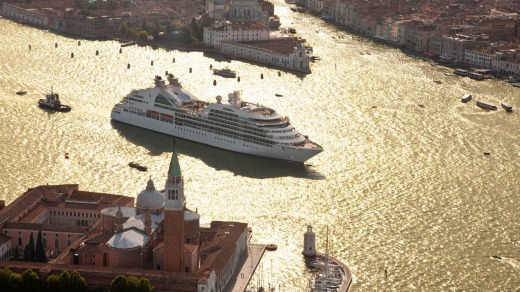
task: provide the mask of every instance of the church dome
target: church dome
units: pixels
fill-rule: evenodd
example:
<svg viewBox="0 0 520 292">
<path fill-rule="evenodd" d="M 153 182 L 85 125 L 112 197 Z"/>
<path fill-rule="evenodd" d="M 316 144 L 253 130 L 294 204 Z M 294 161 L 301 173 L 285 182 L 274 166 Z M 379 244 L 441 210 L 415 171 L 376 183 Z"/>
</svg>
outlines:
<svg viewBox="0 0 520 292">
<path fill-rule="evenodd" d="M 154 186 L 153 181 L 150 179 L 147 184 L 146 189 L 140 193 L 137 197 L 136 203 L 136 207 L 140 209 L 158 209 L 163 208 L 165 201 L 163 194 L 156 190 Z"/>
</svg>

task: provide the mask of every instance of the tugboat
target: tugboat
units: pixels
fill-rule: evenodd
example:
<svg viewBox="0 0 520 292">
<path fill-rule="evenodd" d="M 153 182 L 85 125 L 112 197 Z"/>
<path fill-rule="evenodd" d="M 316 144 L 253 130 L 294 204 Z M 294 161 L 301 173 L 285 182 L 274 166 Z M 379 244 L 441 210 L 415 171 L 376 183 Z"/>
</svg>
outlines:
<svg viewBox="0 0 520 292">
<path fill-rule="evenodd" d="M 51 88 L 51 93 L 47 94 L 45 99 L 39 99 L 38 101 L 38 105 L 42 108 L 56 111 L 65 112 L 69 112 L 71 109 L 71 107 L 67 105 L 61 104 L 61 102 L 58 93 L 54 93 Z"/>
</svg>

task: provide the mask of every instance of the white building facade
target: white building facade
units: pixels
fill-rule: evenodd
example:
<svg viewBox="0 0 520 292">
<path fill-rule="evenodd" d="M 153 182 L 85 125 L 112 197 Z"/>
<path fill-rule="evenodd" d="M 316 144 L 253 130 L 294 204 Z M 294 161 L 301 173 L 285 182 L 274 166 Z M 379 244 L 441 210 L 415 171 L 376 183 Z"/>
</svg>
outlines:
<svg viewBox="0 0 520 292">
<path fill-rule="evenodd" d="M 240 42 L 246 41 L 267 40 L 269 39 L 269 28 L 265 25 L 259 22 L 248 23 L 246 22 L 237 22 L 233 23 L 228 21 L 216 21 L 213 27 L 208 27 L 204 28 L 203 41 L 205 45 L 220 49 L 221 45 L 223 41 Z"/>
</svg>

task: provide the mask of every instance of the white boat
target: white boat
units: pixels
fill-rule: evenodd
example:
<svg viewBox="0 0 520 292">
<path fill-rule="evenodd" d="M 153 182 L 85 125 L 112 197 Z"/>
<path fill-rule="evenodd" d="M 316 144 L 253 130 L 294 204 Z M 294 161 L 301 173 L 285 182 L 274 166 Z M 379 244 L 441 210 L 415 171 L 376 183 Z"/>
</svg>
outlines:
<svg viewBox="0 0 520 292">
<path fill-rule="evenodd" d="M 470 94 L 465 94 L 461 99 L 462 102 L 465 103 L 466 103 L 472 99 L 472 95 Z"/>
<path fill-rule="evenodd" d="M 455 74 L 461 76 L 468 76 L 469 72 L 467 70 L 461 69 L 456 69 L 452 72 Z"/>
<path fill-rule="evenodd" d="M 478 80 L 484 80 L 485 78 L 486 77 L 482 74 L 475 72 L 468 72 L 468 76 L 473 79 Z"/>
<path fill-rule="evenodd" d="M 240 91 L 235 91 L 229 94 L 226 103 L 221 96 L 216 96 L 216 102 L 212 103 L 199 100 L 182 87 L 178 79 L 171 74 L 167 76 L 168 83 L 160 76 L 154 77 L 155 87 L 146 89 L 134 90 L 119 103 L 114 106 L 111 115 L 113 120 L 212 146 L 241 153 L 297 162 L 304 162 L 323 151 L 322 147 L 297 131 L 288 118 L 279 114 L 273 109 L 257 104 L 242 101 Z"/>
<path fill-rule="evenodd" d="M 236 72 L 228 68 L 223 68 L 225 69 L 213 69 L 213 73 L 216 75 L 219 75 L 225 77 L 230 77 L 232 78 L 236 77 Z"/>
<path fill-rule="evenodd" d="M 493 110 L 497 110 L 497 107 L 495 105 L 482 101 L 478 101 L 477 100 L 476 105 L 484 109 Z"/>
</svg>

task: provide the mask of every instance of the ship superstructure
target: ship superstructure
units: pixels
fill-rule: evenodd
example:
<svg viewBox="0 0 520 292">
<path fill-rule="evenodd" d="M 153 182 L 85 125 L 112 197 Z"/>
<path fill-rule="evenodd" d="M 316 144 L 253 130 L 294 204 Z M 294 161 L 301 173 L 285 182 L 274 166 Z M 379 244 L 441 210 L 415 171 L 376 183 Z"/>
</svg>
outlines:
<svg viewBox="0 0 520 292">
<path fill-rule="evenodd" d="M 115 105 L 111 114 L 112 119 L 118 121 L 174 136 L 228 150 L 253 155 L 297 162 L 303 162 L 323 151 L 322 147 L 297 131 L 290 123 L 289 118 L 280 115 L 274 110 L 264 106 L 243 101 L 239 91 L 228 94 L 226 102 L 221 96 L 216 96 L 216 102 L 212 103 L 201 101 L 182 87 L 178 79 L 169 73 L 166 78 L 168 82 L 160 76 L 154 77 L 155 87 L 147 89 L 134 90 L 123 99 L 120 103 Z"/>
</svg>

